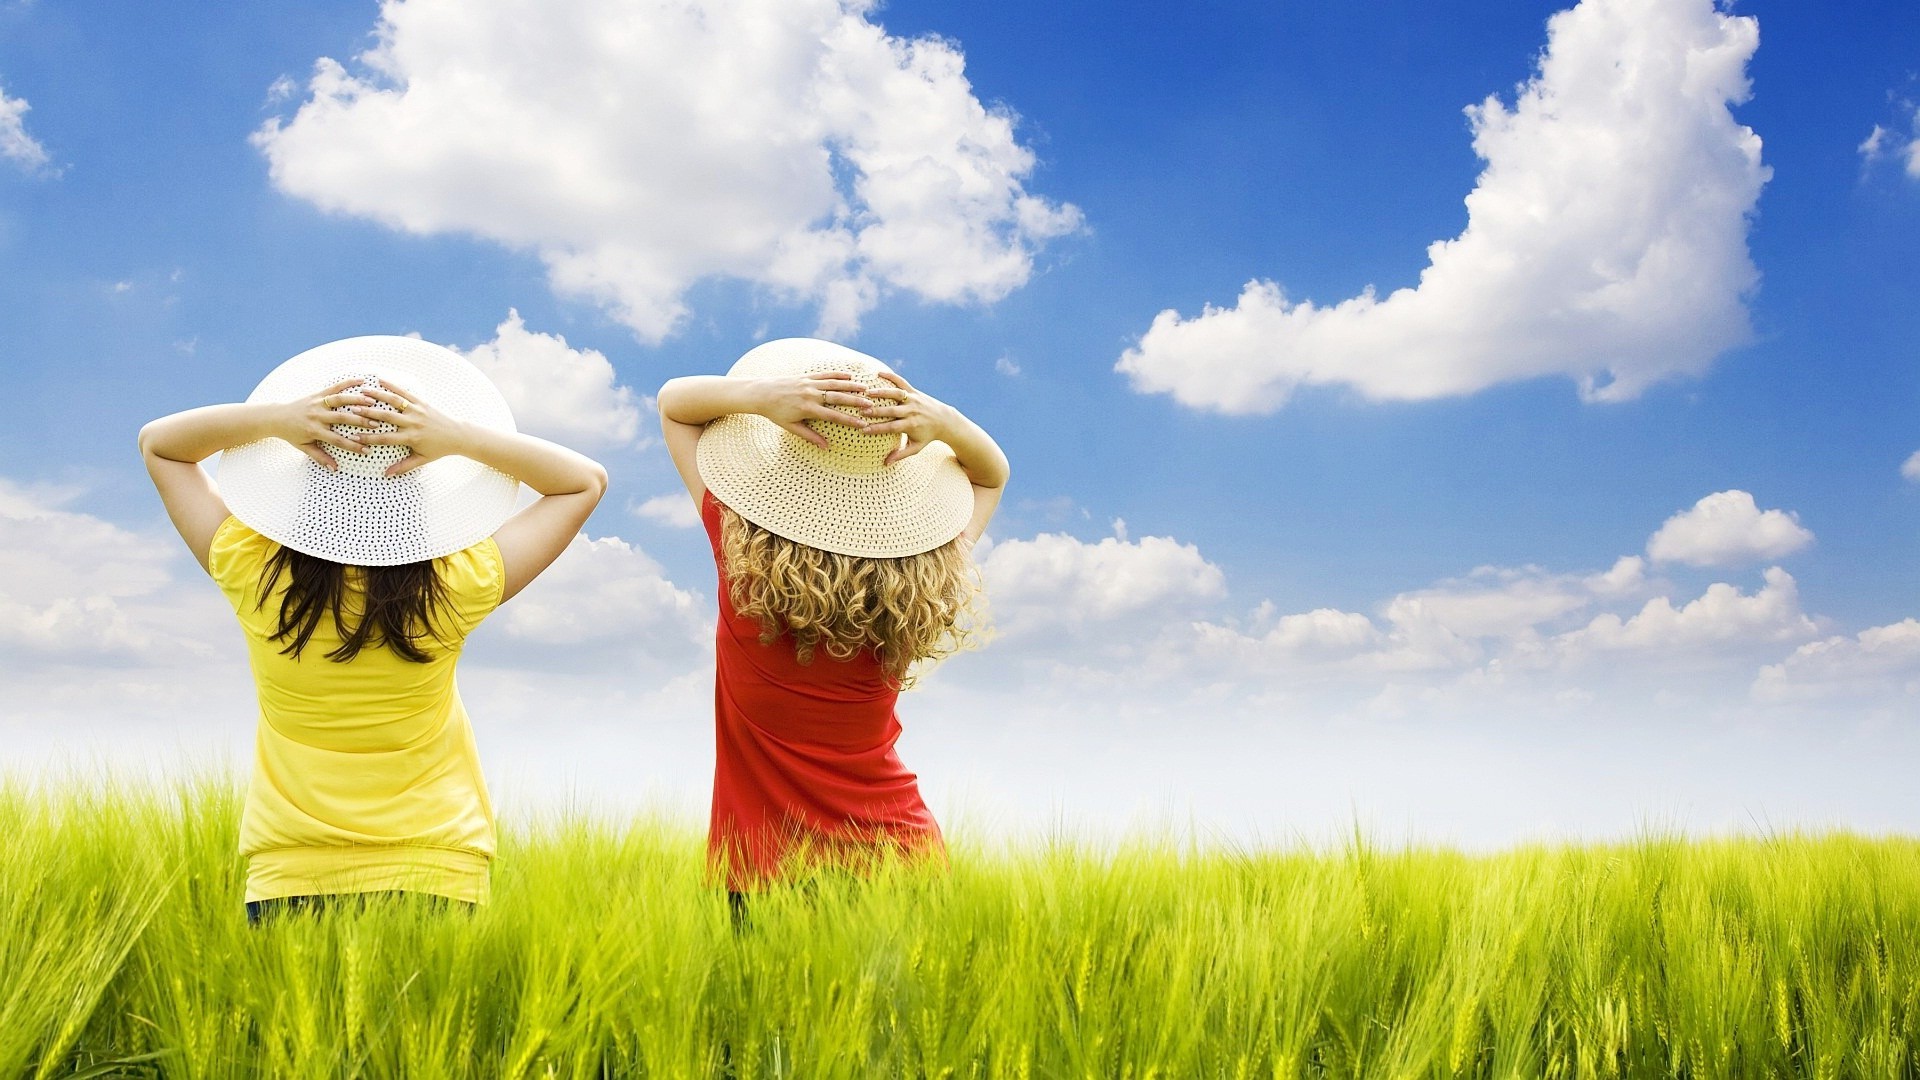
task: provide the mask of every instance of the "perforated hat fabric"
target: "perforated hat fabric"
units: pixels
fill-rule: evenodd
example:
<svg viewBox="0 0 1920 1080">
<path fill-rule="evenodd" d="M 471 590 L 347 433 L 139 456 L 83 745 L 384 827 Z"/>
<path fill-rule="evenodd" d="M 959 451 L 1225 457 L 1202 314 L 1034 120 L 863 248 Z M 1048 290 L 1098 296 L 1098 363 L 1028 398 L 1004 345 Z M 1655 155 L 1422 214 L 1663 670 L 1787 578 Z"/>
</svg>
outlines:
<svg viewBox="0 0 1920 1080">
<path fill-rule="evenodd" d="M 701 478 L 718 500 L 754 524 L 789 540 L 830 552 L 861 557 L 903 557 L 939 548 L 959 535 L 973 514 L 972 484 L 947 444 L 934 441 L 913 456 L 887 466 L 884 458 L 903 443 L 903 435 L 870 435 L 843 424 L 809 420 L 808 425 L 828 440 L 827 449 L 816 447 L 760 415 L 734 414 L 709 422 L 699 441 L 696 461 Z M 887 385 L 878 373 L 888 370 L 879 360 L 845 347 L 818 339 L 792 338 L 767 342 L 746 353 L 728 372 L 729 377 L 751 378 L 845 372 L 868 388 Z M 858 409 L 835 406 L 856 417 Z"/>
<path fill-rule="evenodd" d="M 363 455 L 325 447 L 339 465 L 338 473 L 323 469 L 298 448 L 280 439 L 265 439 L 227 450 L 221 456 L 217 479 L 230 512 L 244 524 L 289 548 L 330 561 L 360 566 L 389 566 L 434 559 L 460 551 L 492 535 L 513 512 L 520 484 L 513 477 L 462 456 L 439 458 L 396 478 L 385 476 L 386 468 L 410 453 L 405 446 L 375 446 Z M 353 377 L 370 386 L 389 379 L 417 400 L 445 415 L 500 431 L 516 430 L 504 397 L 484 374 L 453 351 L 412 337 L 363 336 L 331 342 L 294 356 L 267 375 L 247 399 L 249 403 L 280 403 L 304 398 Z M 336 424 L 343 434 L 359 429 Z"/>
</svg>

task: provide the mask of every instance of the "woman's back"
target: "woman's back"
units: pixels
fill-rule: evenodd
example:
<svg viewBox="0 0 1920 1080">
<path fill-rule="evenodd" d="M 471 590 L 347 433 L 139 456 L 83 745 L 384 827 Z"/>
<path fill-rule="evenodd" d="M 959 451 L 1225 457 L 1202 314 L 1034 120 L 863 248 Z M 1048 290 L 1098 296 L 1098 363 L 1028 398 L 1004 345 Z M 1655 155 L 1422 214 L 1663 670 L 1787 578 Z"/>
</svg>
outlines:
<svg viewBox="0 0 1920 1080">
<path fill-rule="evenodd" d="M 939 827 L 918 792 L 916 775 L 905 768 L 894 747 L 901 730 L 895 711 L 899 688 L 871 649 L 837 660 L 821 647 L 803 664 L 788 634 L 764 642 L 760 620 L 736 612 L 730 598 L 722 549 L 722 505 L 708 492 L 701 504 L 718 571 L 720 615 L 716 633 L 716 769 L 710 833 L 730 889 L 740 890 L 777 875 L 799 836 L 812 837 L 815 845 L 840 841 L 870 843 L 878 837 L 904 849 L 938 848 Z"/>
<path fill-rule="evenodd" d="M 240 850 L 250 858 L 248 898 L 407 888 L 473 901 L 485 896 L 487 862 L 494 852 L 493 818 L 469 723 L 453 678 L 466 635 L 500 603 L 505 577 L 497 545 L 490 539 L 433 562 L 444 599 L 436 611 L 439 637 L 419 640 L 427 662 L 409 661 L 382 643 L 363 649 L 345 662 L 327 658 L 344 638 L 330 614 L 323 615 L 297 658 L 275 637 L 289 576 L 283 575 L 262 595 L 277 544 L 231 517 L 216 533 L 209 553 L 209 571 L 233 606 L 246 637 L 260 705 L 256 760 L 241 827 Z M 350 570 L 341 614 L 350 632 L 364 609 L 355 571 Z M 408 848 L 398 868 L 391 846 Z"/>
<path fill-rule="evenodd" d="M 764 643 L 762 622 L 735 609 L 727 584 L 722 543 L 721 504 L 709 493 L 703 501 L 702 519 L 708 533 L 718 573 L 720 614 L 716 638 L 716 661 L 724 671 L 722 682 L 739 707 L 783 736 L 845 746 L 870 745 L 887 734 L 899 692 L 876 655 L 866 648 L 844 660 L 830 657 L 822 648 L 807 663 L 800 663 L 793 641 L 786 635 Z"/>
</svg>

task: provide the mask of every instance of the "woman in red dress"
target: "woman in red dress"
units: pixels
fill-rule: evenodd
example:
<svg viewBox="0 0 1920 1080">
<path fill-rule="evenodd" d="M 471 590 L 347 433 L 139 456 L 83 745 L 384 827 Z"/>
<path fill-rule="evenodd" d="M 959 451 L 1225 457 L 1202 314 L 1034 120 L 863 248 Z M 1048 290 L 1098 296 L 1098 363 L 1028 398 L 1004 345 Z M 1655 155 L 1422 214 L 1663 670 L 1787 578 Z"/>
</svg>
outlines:
<svg viewBox="0 0 1920 1080">
<path fill-rule="evenodd" d="M 725 376 L 692 376 L 670 380 L 658 393 L 665 442 L 706 526 L 719 574 L 715 696 L 716 768 L 709 839 L 711 864 L 735 898 L 810 863 L 854 863 L 883 851 L 938 855 L 944 851 L 938 827 L 894 748 L 900 730 L 894 706 L 914 667 L 968 645 L 977 580 L 970 553 L 998 504 L 1009 474 L 1006 458 L 991 438 L 958 410 L 916 389 L 872 357 L 822 340 L 786 339 L 765 343 L 743 356 Z"/>
</svg>

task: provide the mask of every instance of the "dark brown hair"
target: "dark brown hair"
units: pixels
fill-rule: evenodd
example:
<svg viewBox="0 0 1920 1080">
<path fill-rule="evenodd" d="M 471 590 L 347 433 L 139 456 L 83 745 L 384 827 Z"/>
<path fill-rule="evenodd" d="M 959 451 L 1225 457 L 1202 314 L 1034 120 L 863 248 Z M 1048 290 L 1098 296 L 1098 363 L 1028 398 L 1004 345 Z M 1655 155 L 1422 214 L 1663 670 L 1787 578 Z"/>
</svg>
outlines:
<svg viewBox="0 0 1920 1080">
<path fill-rule="evenodd" d="M 442 642 L 434 619 L 445 602 L 445 590 L 433 560 L 390 566 L 353 567 L 302 553 L 281 545 L 264 567 L 259 605 L 262 609 L 283 575 L 288 584 L 281 598 L 273 641 L 285 643 L 280 652 L 298 659 L 323 617 L 330 615 L 342 642 L 325 657 L 334 662 L 349 662 L 368 646 L 383 645 L 407 661 L 426 663 L 433 657 L 420 646 L 427 640 Z M 350 568 L 360 580 L 362 596 L 358 623 L 349 629 L 343 610 Z"/>
</svg>

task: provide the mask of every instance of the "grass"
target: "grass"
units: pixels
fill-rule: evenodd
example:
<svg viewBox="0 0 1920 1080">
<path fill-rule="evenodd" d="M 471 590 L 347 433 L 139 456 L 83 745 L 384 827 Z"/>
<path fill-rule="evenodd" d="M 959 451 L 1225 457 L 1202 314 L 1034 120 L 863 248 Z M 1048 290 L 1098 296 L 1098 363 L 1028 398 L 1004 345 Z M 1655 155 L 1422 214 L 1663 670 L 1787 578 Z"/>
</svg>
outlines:
<svg viewBox="0 0 1920 1080">
<path fill-rule="evenodd" d="M 1103 850 L 1064 844 L 997 851 L 958 846 L 946 875 L 895 870 L 863 884 L 829 880 L 759 899 L 746 934 L 732 934 L 723 900 L 703 884 L 699 837 L 675 825 L 560 822 L 504 835 L 493 903 L 474 916 L 397 905 L 338 911 L 249 928 L 240 914 L 242 868 L 233 852 L 239 798 L 223 781 L 154 788 L 0 788 L 0 1076 L 531 1077 L 1920 1077 L 1920 842 L 1839 834 L 1697 841 L 1655 836 L 1620 845 L 1532 846 L 1484 857 L 1444 850 L 1206 851 L 1147 841 Z"/>
</svg>

